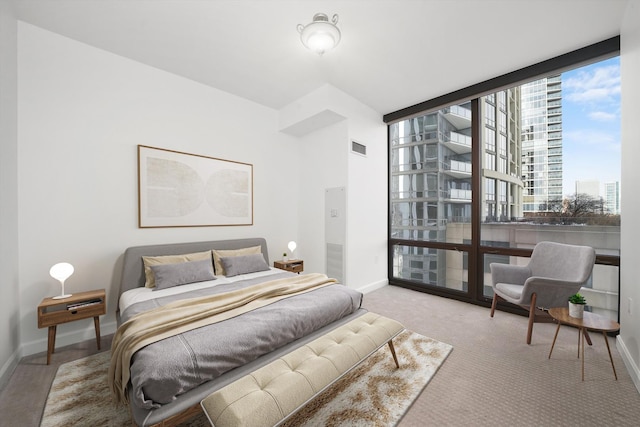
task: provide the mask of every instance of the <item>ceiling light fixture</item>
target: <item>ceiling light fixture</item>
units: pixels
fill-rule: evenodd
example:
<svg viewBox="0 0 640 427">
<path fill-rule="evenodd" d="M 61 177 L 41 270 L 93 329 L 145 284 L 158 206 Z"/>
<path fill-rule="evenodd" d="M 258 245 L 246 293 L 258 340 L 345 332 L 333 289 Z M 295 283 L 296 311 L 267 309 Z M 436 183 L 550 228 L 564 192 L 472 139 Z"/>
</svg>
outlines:
<svg viewBox="0 0 640 427">
<path fill-rule="evenodd" d="M 321 55 L 326 51 L 331 49 L 338 45 L 341 37 L 340 31 L 336 25 L 338 21 L 338 15 L 334 14 L 330 23 L 327 15 L 323 13 L 316 13 L 313 17 L 313 21 L 305 26 L 299 24 L 297 27 L 302 43 L 309 49 Z"/>
</svg>

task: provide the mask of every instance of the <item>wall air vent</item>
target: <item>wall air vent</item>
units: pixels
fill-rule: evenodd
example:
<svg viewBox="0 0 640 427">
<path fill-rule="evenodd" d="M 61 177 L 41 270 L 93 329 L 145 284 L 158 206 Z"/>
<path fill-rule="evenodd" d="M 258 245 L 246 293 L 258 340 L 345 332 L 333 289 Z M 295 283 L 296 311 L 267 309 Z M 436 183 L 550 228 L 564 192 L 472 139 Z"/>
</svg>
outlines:
<svg viewBox="0 0 640 427">
<path fill-rule="evenodd" d="M 365 156 L 366 156 L 366 146 L 355 141 L 352 141 L 351 148 L 351 152 Z"/>
<path fill-rule="evenodd" d="M 331 278 L 335 278 L 340 283 L 345 284 L 344 269 L 344 246 L 341 244 L 326 243 L 326 275 Z"/>
</svg>

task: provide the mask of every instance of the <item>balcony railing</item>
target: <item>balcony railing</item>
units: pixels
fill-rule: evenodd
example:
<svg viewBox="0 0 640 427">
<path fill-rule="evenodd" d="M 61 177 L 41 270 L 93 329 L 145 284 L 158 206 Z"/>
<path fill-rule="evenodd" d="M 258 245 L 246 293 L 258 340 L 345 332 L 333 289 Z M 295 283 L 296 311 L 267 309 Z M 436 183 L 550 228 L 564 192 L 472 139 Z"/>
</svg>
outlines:
<svg viewBox="0 0 640 427">
<path fill-rule="evenodd" d="M 392 225 L 393 228 L 397 228 L 416 227 L 425 228 L 442 227 L 447 225 L 447 219 L 413 219 L 403 218 L 401 219 L 393 220 Z"/>
<path fill-rule="evenodd" d="M 472 171 L 472 166 L 471 162 L 465 162 L 453 160 L 447 162 L 441 162 L 442 169 L 446 171 L 459 172 L 466 174 L 470 174 Z"/>
<path fill-rule="evenodd" d="M 460 200 L 471 201 L 472 190 L 452 189 L 450 189 L 447 198 L 456 200 Z"/>
<path fill-rule="evenodd" d="M 444 114 L 453 114 L 466 119 L 471 120 L 472 116 L 471 110 L 467 108 L 462 107 L 458 105 L 453 105 L 449 107 L 447 107 L 442 110 Z"/>
<path fill-rule="evenodd" d="M 392 203 L 403 202 L 408 202 L 412 200 L 417 201 L 426 201 L 427 199 L 431 199 L 436 200 L 440 198 L 444 198 L 448 196 L 447 192 L 443 190 L 427 190 L 425 191 L 391 191 L 391 197 Z"/>
</svg>

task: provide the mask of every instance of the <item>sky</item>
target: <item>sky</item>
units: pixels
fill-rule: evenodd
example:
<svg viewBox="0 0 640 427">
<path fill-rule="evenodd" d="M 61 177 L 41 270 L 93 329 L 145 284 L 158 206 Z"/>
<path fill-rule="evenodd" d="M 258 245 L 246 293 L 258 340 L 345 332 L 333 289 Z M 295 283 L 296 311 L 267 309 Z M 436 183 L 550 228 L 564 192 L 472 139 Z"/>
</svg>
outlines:
<svg viewBox="0 0 640 427">
<path fill-rule="evenodd" d="M 603 186 L 607 182 L 620 181 L 621 159 L 621 137 L 620 133 L 621 119 L 620 115 L 621 111 L 620 100 L 621 89 L 619 56 L 610 59 L 562 73 L 562 97 L 563 155 L 563 195 L 575 194 L 575 181 L 600 181 L 601 194 L 604 198 Z"/>
</svg>

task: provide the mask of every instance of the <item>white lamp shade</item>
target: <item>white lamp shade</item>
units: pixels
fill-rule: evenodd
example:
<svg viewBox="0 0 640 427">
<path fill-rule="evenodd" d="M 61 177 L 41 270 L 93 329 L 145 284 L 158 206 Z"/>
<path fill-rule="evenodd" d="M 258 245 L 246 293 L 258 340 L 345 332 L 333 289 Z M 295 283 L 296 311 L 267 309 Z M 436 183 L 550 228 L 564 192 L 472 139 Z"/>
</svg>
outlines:
<svg viewBox="0 0 640 427">
<path fill-rule="evenodd" d="M 313 28 L 313 32 L 310 31 L 304 34 L 302 39 L 304 44 L 311 50 L 318 53 L 322 53 L 336 46 L 339 39 L 339 34 L 334 31 L 329 30 L 336 27 L 328 27 L 327 29 L 323 28 Z"/>
<path fill-rule="evenodd" d="M 340 42 L 341 36 L 340 30 L 336 26 L 338 20 L 338 16 L 334 15 L 331 23 L 326 14 L 318 13 L 313 17 L 313 21 L 305 26 L 298 24 L 298 29 L 302 43 L 309 49 L 319 54 L 323 54 L 324 52 L 333 48 Z"/>
<path fill-rule="evenodd" d="M 294 241 L 290 241 L 288 244 L 288 248 L 291 254 L 294 252 L 297 246 L 296 242 Z"/>
<path fill-rule="evenodd" d="M 69 263 L 64 262 L 62 263 L 58 263 L 52 266 L 49 273 L 54 278 L 58 280 L 62 283 L 69 277 L 74 273 L 74 267 Z"/>
<path fill-rule="evenodd" d="M 65 280 L 71 276 L 74 271 L 74 267 L 68 263 L 64 262 L 62 263 L 58 263 L 51 267 L 50 271 L 50 275 L 54 278 L 60 281 L 61 287 L 61 295 L 53 297 L 53 299 L 63 299 L 72 296 L 71 294 L 65 294 Z"/>
</svg>

